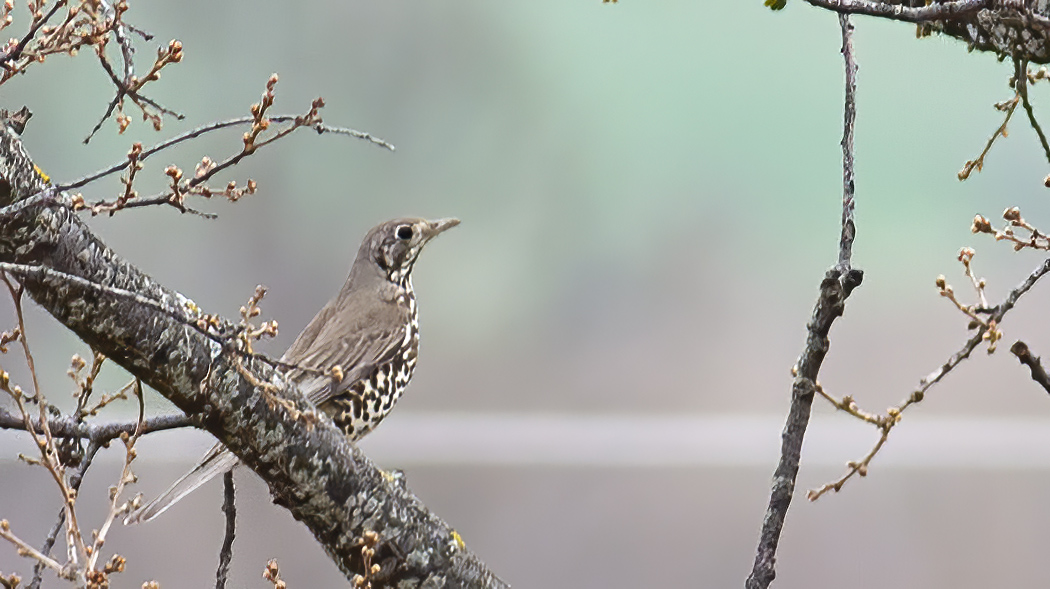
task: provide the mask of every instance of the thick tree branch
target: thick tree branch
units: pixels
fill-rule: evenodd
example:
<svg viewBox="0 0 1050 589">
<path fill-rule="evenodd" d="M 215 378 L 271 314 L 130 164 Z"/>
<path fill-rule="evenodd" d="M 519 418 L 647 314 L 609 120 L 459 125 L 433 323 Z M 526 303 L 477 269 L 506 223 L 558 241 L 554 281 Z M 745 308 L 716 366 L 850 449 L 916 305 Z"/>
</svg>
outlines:
<svg viewBox="0 0 1050 589">
<path fill-rule="evenodd" d="M 856 14 L 921 24 L 927 32 L 935 31 L 965 42 L 968 49 L 993 52 L 1003 58 L 1009 57 L 1040 64 L 1050 63 L 1050 5 L 1040 2 L 1026 2 L 1019 0 L 933 0 L 929 3 L 925 0 L 804 0 L 811 5 L 844 14 Z M 767 4 L 775 8 L 783 7 L 787 0 L 767 0 Z"/>
<path fill-rule="evenodd" d="M 335 426 L 316 414 L 304 397 L 263 361 L 237 353 L 235 338 L 222 344 L 160 309 L 185 309 L 188 314 L 201 313 L 189 299 L 161 285 L 109 249 L 70 208 L 52 202 L 0 219 L 0 262 L 45 267 L 56 272 L 22 276 L 26 291 L 37 303 L 96 350 L 148 383 L 220 440 L 267 483 L 275 500 L 305 524 L 348 578 L 364 573 L 360 547 L 366 531 L 379 536 L 375 559 L 381 570 L 371 577 L 384 586 L 500 587 L 505 586 L 462 542 L 458 535 L 401 485 L 382 474 Z M 5 124 L 0 131 L 0 177 L 10 188 L 6 195 L 0 190 L 0 207 L 40 192 L 47 187 L 14 131 Z M 160 308 L 84 285 L 83 281 L 132 292 L 157 302 Z M 252 386 L 245 374 L 267 385 L 263 387 Z M 77 276 L 80 281 L 67 281 L 62 275 Z"/>
<path fill-rule="evenodd" d="M 992 0 L 955 0 L 913 7 L 907 6 L 905 2 L 891 2 L 876 0 L 804 0 L 815 6 L 835 11 L 841 14 L 857 14 L 873 16 L 914 23 L 952 18 L 971 13 L 994 4 Z"/>
</svg>

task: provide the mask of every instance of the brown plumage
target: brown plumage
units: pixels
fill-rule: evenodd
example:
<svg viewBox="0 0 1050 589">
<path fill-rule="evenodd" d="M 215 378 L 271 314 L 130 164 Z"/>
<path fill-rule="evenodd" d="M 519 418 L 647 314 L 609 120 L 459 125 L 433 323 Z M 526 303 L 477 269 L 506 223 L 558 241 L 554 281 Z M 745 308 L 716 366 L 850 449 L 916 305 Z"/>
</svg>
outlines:
<svg viewBox="0 0 1050 589">
<path fill-rule="evenodd" d="M 423 247 L 438 234 L 460 223 L 457 219 L 429 220 L 405 217 L 380 224 L 366 234 L 346 282 L 338 294 L 320 310 L 281 358 L 282 362 L 299 367 L 287 371 L 286 376 L 352 440 L 356 441 L 368 433 L 388 414 L 408 383 L 416 364 L 419 340 L 416 302 L 411 281 L 412 268 Z M 159 497 L 125 517 L 126 524 L 151 520 L 208 480 L 235 467 L 238 459 L 218 443 L 205 456 L 199 464 Z M 341 369 L 344 378 L 334 387 L 330 371 L 335 365 Z"/>
</svg>

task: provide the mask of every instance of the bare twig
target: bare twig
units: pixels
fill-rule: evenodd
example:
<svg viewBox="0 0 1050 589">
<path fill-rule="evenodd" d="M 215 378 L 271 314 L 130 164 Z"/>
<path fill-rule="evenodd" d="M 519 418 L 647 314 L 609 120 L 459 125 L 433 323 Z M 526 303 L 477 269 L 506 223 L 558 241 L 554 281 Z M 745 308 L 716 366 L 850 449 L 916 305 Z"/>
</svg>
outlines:
<svg viewBox="0 0 1050 589">
<path fill-rule="evenodd" d="M 6 540 L 12 544 L 18 549 L 19 553 L 35 560 L 47 568 L 51 569 L 61 578 L 71 580 L 75 579 L 75 571 L 70 568 L 59 563 L 55 560 L 43 554 L 10 531 L 10 523 L 6 520 L 0 520 L 0 539 Z"/>
<path fill-rule="evenodd" d="M 1050 162 L 1050 145 L 1034 114 L 1033 108 L 1029 100 L 1028 93 L 1028 85 L 1030 82 L 1030 77 L 1027 71 L 1027 62 L 1020 58 L 1014 58 L 1014 64 L 1015 68 L 1014 81 L 1015 87 L 1018 94 L 1021 98 L 1023 106 L 1028 116 L 1031 125 L 1036 132 L 1038 136 L 1048 162 Z"/>
<path fill-rule="evenodd" d="M 184 118 L 182 114 L 167 108 L 141 94 L 141 89 L 149 82 L 159 79 L 161 70 L 167 65 L 180 62 L 183 54 L 182 42 L 175 40 L 170 41 L 167 47 L 160 48 L 156 60 L 148 73 L 140 78 L 135 76 L 131 59 L 132 49 L 124 30 L 122 15 L 127 6 L 121 3 L 110 9 L 111 17 L 108 28 L 115 31 L 125 65 L 123 78 L 119 77 L 106 57 L 105 43 L 96 44 L 96 53 L 101 66 L 117 89 L 116 95 L 110 102 L 104 114 L 83 142 L 88 143 L 109 117 L 116 111 L 119 131 L 123 133 L 132 120 L 123 111 L 124 99 L 129 97 L 140 110 L 144 119 L 149 120 L 157 132 L 162 128 L 162 115 L 168 115 L 180 120 Z"/>
<path fill-rule="evenodd" d="M 972 270 L 972 261 L 976 251 L 972 248 L 966 247 L 960 249 L 958 256 L 959 261 L 963 263 L 966 275 L 977 294 L 979 302 L 975 305 L 965 305 L 958 300 L 951 285 L 949 285 L 943 275 L 937 276 L 936 283 L 940 295 L 950 300 L 956 308 L 965 314 L 970 320 L 969 329 L 981 328 L 984 340 L 988 341 L 989 345 L 987 349 L 989 354 L 993 353 L 996 349 L 998 341 L 1002 339 L 1002 333 L 998 326 L 997 321 L 993 318 L 985 319 L 982 315 L 990 312 L 985 293 L 986 282 L 983 278 L 978 279 Z"/>
<path fill-rule="evenodd" d="M 1011 346 L 1010 351 L 1017 357 L 1021 364 L 1028 366 L 1030 370 L 1032 379 L 1050 393 L 1050 378 L 1041 363 L 1040 358 L 1032 355 L 1027 345 L 1021 341 L 1017 341 Z"/>
<path fill-rule="evenodd" d="M 109 530 L 117 517 L 131 510 L 131 503 L 120 504 L 121 496 L 126 485 L 136 480 L 131 471 L 131 465 L 137 455 L 135 444 L 142 434 L 142 425 L 144 421 L 144 402 L 142 392 L 141 382 L 137 378 L 134 390 L 139 403 L 139 413 L 136 430 L 132 435 L 122 434 L 121 438 L 125 445 L 125 459 L 120 477 L 116 485 L 110 488 L 110 505 L 102 525 L 96 533 L 92 548 L 89 552 L 85 568 L 89 573 L 106 574 L 107 571 L 98 569 L 97 564 Z"/>
<path fill-rule="evenodd" d="M 16 313 L 19 329 L 19 340 L 25 356 L 27 365 L 31 374 L 34 387 L 34 392 L 37 399 L 42 399 L 42 396 L 35 367 L 35 363 L 28 344 L 25 325 L 24 316 L 21 303 L 24 290 L 20 285 L 16 287 L 9 279 L 7 273 L 0 273 L 0 277 L 7 287 L 11 296 Z"/>
<path fill-rule="evenodd" d="M 136 421 L 102 423 L 98 424 L 79 421 L 70 416 L 47 419 L 47 426 L 55 438 L 78 438 L 101 444 L 105 444 L 125 434 L 133 434 L 138 424 Z M 189 427 L 194 425 L 192 418 L 180 413 L 146 418 L 142 424 L 143 434 L 159 431 Z M 0 429 L 7 429 L 25 431 L 31 426 L 35 432 L 41 428 L 39 421 L 31 421 L 31 425 L 27 426 L 22 419 L 0 409 Z"/>
<path fill-rule="evenodd" d="M 225 589 L 227 582 L 232 555 L 232 550 L 236 529 L 236 519 L 235 490 L 233 472 L 229 471 L 224 474 L 224 499 L 221 510 L 225 515 L 225 533 L 219 556 L 219 563 L 216 574 L 216 589 Z"/>
<path fill-rule="evenodd" d="M 843 198 L 843 225 L 840 246 L 839 264 L 826 272 L 809 325 L 806 344 L 793 371 L 794 379 L 790 409 L 782 435 L 781 456 L 773 476 L 769 505 L 765 514 L 752 571 L 744 584 L 747 589 L 766 589 L 776 576 L 775 567 L 776 554 L 787 511 L 792 500 L 799 468 L 802 445 L 810 416 L 814 394 L 820 389 L 817 380 L 822 363 L 830 347 L 828 336 L 833 323 L 844 311 L 846 299 L 862 281 L 863 272 L 849 268 L 849 253 L 855 228 L 846 226 L 847 221 L 852 223 L 853 200 L 852 171 L 847 168 L 852 165 L 852 123 L 855 117 L 848 113 L 854 106 L 853 100 L 855 67 L 851 41 L 852 27 L 847 16 L 839 19 L 843 42 L 842 50 L 846 71 L 847 82 L 843 140 L 844 193 Z"/>
<path fill-rule="evenodd" d="M 993 228 L 990 221 L 981 215 L 975 215 L 971 229 L 972 233 L 984 233 L 993 235 L 996 241 L 1007 241 L 1012 242 L 1016 252 L 1026 248 L 1041 250 L 1050 250 L 1050 236 L 1039 230 L 1021 216 L 1019 207 L 1007 207 L 1002 216 L 1009 224 L 1000 230 Z M 1015 228 L 1018 228 L 1028 233 L 1028 239 L 1023 239 L 1017 235 Z"/>
<path fill-rule="evenodd" d="M 879 415 L 865 412 L 858 407 L 851 396 L 845 396 L 839 399 L 826 392 L 819 382 L 815 384 L 815 391 L 836 408 L 853 416 L 861 420 L 881 427 L 885 420 L 885 418 Z"/>
<path fill-rule="evenodd" d="M 19 386 L 12 386 L 7 372 L 0 370 L 0 389 L 8 393 L 17 406 L 25 427 L 39 450 L 40 458 L 31 458 L 20 455 L 22 459 L 29 463 L 42 465 L 51 476 L 61 493 L 64 506 L 66 536 L 69 564 L 77 568 L 81 556 L 87 554 L 76 516 L 75 507 L 76 492 L 70 489 L 64 477 L 65 467 L 58 459 L 58 453 L 46 419 L 46 402 L 41 396 L 34 400 L 40 408 L 39 432 L 35 426 L 26 406 L 26 398 Z"/>
<path fill-rule="evenodd" d="M 874 457 L 881 449 L 888 439 L 889 431 L 893 428 L 893 423 L 883 425 L 880 429 L 881 433 L 880 437 L 874 446 L 864 458 L 859 462 L 852 462 L 847 463 L 848 470 L 844 475 L 834 482 L 828 483 L 815 490 L 810 490 L 807 494 L 807 498 L 811 501 L 815 501 L 824 494 L 829 491 L 839 491 L 846 482 L 855 475 L 866 476 L 869 464 Z"/>
<path fill-rule="evenodd" d="M 251 115 L 238 118 L 215 122 L 204 125 L 183 133 L 143 150 L 139 158 L 140 163 L 154 154 L 185 141 L 194 139 L 213 131 L 252 123 L 255 119 Z M 393 145 L 368 133 L 347 128 L 329 126 L 318 122 L 311 127 L 319 134 L 332 133 L 345 135 L 365 140 L 390 150 L 396 150 Z M 94 172 L 75 181 L 57 186 L 55 190 L 62 191 L 81 187 L 101 178 L 126 169 L 131 164 L 126 160 L 104 169 Z M 299 115 L 276 115 L 268 117 L 272 123 L 293 123 Z"/>
<path fill-rule="evenodd" d="M 88 446 L 83 459 L 69 479 L 69 487 L 75 491 L 78 491 L 85 475 L 99 449 L 103 446 L 100 442 L 91 441 Z M 49 555 L 65 521 L 65 506 L 59 509 L 56 521 L 49 533 L 40 551 L 43 555 Z M 39 589 L 45 567 L 44 563 L 38 562 L 34 567 L 34 575 L 26 589 Z"/>
<path fill-rule="evenodd" d="M 1007 100 L 996 104 L 995 108 L 1000 111 L 1005 113 L 1004 119 L 1002 123 L 988 140 L 983 150 L 976 159 L 965 162 L 964 166 L 957 174 L 959 180 L 966 180 L 974 170 L 980 172 L 983 168 L 984 158 L 986 157 L 996 140 L 1000 137 L 1006 137 L 1008 133 L 1007 126 L 1021 98 L 1020 94 L 1016 94 L 1013 98 Z"/>
<path fill-rule="evenodd" d="M 224 338 L 214 333 L 211 328 L 220 327 L 211 323 L 202 324 L 201 314 L 191 300 L 182 301 L 185 309 L 175 308 L 135 292 L 95 283 L 74 275 L 64 273 L 42 266 L 15 264 L 0 262 L 0 271 L 6 272 L 24 279 L 42 280 L 46 278 L 58 280 L 95 292 L 103 293 L 118 297 L 130 299 L 136 303 L 159 310 L 173 319 L 196 329 L 214 341 L 221 343 L 225 342 Z"/>
<path fill-rule="evenodd" d="M 216 216 L 188 208 L 185 204 L 185 197 L 191 193 L 207 198 L 220 195 L 234 202 L 246 194 L 254 193 L 256 188 L 255 182 L 249 179 L 244 187 L 239 187 L 232 181 L 223 189 L 210 188 L 206 183 L 217 174 L 237 165 L 241 160 L 255 153 L 257 149 L 279 140 L 300 128 L 311 127 L 321 123 L 320 110 L 325 104 L 319 97 L 313 101 L 307 114 L 296 116 L 286 128 L 275 130 L 271 129 L 272 121 L 266 114 L 274 102 L 278 78 L 275 73 L 268 79 L 261 101 L 251 106 L 251 128 L 243 136 L 242 150 L 217 163 L 208 158 L 202 159 L 192 178 L 184 179 L 182 170 L 175 166 L 170 166 L 164 171 L 170 177 L 170 188 L 166 191 L 147 198 L 132 200 L 124 198 L 113 201 L 101 201 L 88 205 L 82 200 L 74 199 L 74 210 L 89 210 L 93 215 L 102 212 L 112 213 L 121 209 L 160 205 L 171 205 L 183 213 L 188 212 L 211 218 Z"/>
<path fill-rule="evenodd" d="M 66 4 L 67 0 L 57 0 L 48 12 L 40 18 L 35 18 L 29 30 L 14 48 L 0 55 L 0 68 L 10 69 L 9 64 L 16 61 L 22 57 L 23 52 L 28 44 L 33 40 L 41 28 Z"/>
<path fill-rule="evenodd" d="M 977 333 L 970 337 L 961 348 L 936 369 L 921 380 L 918 387 L 900 404 L 888 410 L 886 416 L 879 416 L 877 421 L 865 420 L 874 424 L 880 429 L 880 436 L 871 451 L 859 462 L 848 462 L 847 472 L 837 480 L 809 492 L 807 496 L 811 500 L 816 500 L 828 491 L 839 491 L 849 479 L 858 474 L 864 476 L 872 459 L 884 445 L 891 429 L 899 423 L 902 415 L 909 407 L 924 400 L 926 393 L 966 359 L 981 343 L 990 339 L 989 335 L 1000 324 L 1007 313 L 1013 309 L 1020 297 L 1026 293 L 1044 276 L 1050 272 L 1050 257 L 1025 279 L 1021 284 L 1014 288 L 1000 304 L 990 310 L 988 320 L 977 325 Z"/>
<path fill-rule="evenodd" d="M 841 232 L 838 267 L 842 272 L 848 272 L 851 267 L 852 246 L 856 235 L 854 215 L 855 176 L 854 169 L 854 127 L 856 116 L 856 107 L 855 102 L 857 66 L 853 58 L 852 37 L 853 26 L 850 22 L 848 14 L 840 13 L 839 18 L 842 35 L 842 44 L 841 51 L 844 60 L 845 78 L 844 118 L 841 146 L 843 154 L 843 186 Z"/>
</svg>

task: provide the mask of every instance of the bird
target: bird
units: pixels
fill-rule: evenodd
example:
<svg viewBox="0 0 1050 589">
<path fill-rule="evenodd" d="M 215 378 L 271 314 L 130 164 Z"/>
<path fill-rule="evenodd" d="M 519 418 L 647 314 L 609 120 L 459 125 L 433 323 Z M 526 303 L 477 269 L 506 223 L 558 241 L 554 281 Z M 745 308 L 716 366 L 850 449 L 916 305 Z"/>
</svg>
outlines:
<svg viewBox="0 0 1050 589">
<path fill-rule="evenodd" d="M 413 374 L 417 361 L 419 345 L 418 312 L 411 276 L 414 265 L 423 247 L 438 235 L 460 223 L 458 219 L 399 218 L 376 225 L 364 237 L 343 287 L 311 320 L 280 359 L 279 365 L 288 366 L 285 376 L 353 442 L 360 440 L 383 420 L 403 393 Z M 220 443 L 212 448 L 195 467 L 178 480 L 161 496 L 130 512 L 123 520 L 126 525 L 152 520 L 207 481 L 234 468 L 238 459 Z"/>
</svg>

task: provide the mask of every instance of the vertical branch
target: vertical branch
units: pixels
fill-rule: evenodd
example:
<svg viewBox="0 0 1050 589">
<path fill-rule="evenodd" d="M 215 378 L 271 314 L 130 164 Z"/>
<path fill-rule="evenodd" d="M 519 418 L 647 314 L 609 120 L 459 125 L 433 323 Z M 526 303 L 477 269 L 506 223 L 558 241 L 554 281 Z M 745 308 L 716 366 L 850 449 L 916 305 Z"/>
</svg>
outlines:
<svg viewBox="0 0 1050 589">
<path fill-rule="evenodd" d="M 806 345 L 793 371 L 794 378 L 790 409 L 782 435 L 781 456 L 772 480 L 770 500 L 764 518 L 753 568 L 745 583 L 746 589 L 766 589 L 775 578 L 776 553 L 787 512 L 792 500 L 799 468 L 802 445 L 809 420 L 819 372 L 830 345 L 828 335 L 833 323 L 843 312 L 846 299 L 861 282 L 864 273 L 851 268 L 852 245 L 855 236 L 854 213 L 853 138 L 855 77 L 856 69 L 852 53 L 852 26 L 847 15 L 840 15 L 846 76 L 844 129 L 842 142 L 843 154 L 843 201 L 842 226 L 838 262 L 835 267 L 828 270 L 822 282 L 811 320 L 808 324 Z"/>
<path fill-rule="evenodd" d="M 1030 82 L 1028 74 L 1028 62 L 1021 58 L 1014 58 L 1014 65 L 1015 72 L 1014 77 L 1015 90 L 1020 97 L 1024 108 L 1029 119 L 1030 123 L 1037 134 L 1046 157 L 1050 162 L 1050 145 L 1034 114 L 1033 108 L 1029 100 L 1028 93 L 1028 86 Z"/>
<path fill-rule="evenodd" d="M 236 525 L 235 490 L 233 472 L 229 471 L 224 474 L 224 501 L 221 509 L 226 517 L 225 535 L 220 552 L 219 564 L 216 575 L 216 589 L 225 589 L 232 555 L 232 547 L 235 535 Z"/>
<path fill-rule="evenodd" d="M 69 478 L 69 488 L 74 491 L 78 491 L 88 468 L 89 468 L 96 454 L 102 446 L 99 442 L 91 441 L 88 446 L 81 461 L 75 472 Z M 40 551 L 45 557 L 49 555 L 66 520 L 65 513 L 66 508 L 64 505 L 58 512 L 57 520 L 50 531 Z M 26 589 L 39 589 L 45 568 L 44 564 L 38 562 L 34 567 L 34 575 Z"/>
<path fill-rule="evenodd" d="M 851 268 L 852 247 L 856 232 L 854 217 L 854 196 L 855 188 L 854 165 L 854 126 L 856 115 L 855 99 L 857 66 L 853 57 L 852 36 L 853 26 L 850 21 L 848 14 L 840 13 L 839 18 L 842 34 L 842 46 L 841 51 L 844 59 L 845 73 L 844 122 L 841 145 L 843 154 L 843 189 L 841 231 L 838 268 L 845 273 Z"/>
<path fill-rule="evenodd" d="M 0 273 L 0 277 L 6 285 L 10 293 L 16 313 L 20 335 L 19 340 L 23 350 L 32 379 L 34 387 L 34 395 L 43 408 L 43 399 L 40 388 L 34 361 L 26 336 L 26 331 L 22 306 L 22 296 L 24 292 L 24 288 L 20 285 L 16 288 L 6 273 Z"/>
</svg>

